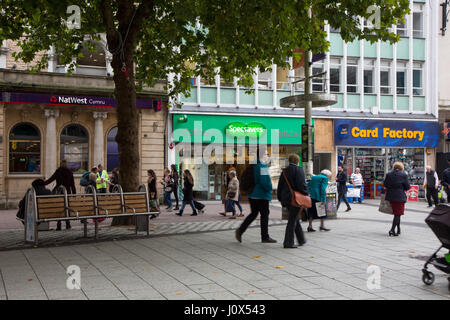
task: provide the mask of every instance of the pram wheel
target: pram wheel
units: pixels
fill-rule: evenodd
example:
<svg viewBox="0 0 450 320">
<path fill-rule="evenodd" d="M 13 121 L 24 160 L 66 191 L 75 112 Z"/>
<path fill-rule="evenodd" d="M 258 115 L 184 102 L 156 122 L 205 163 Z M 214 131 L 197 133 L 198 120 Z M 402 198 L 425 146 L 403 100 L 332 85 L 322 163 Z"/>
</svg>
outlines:
<svg viewBox="0 0 450 320">
<path fill-rule="evenodd" d="M 423 273 L 422 279 L 424 283 L 424 284 L 429 285 L 433 284 L 435 279 L 435 277 L 433 273 L 424 270 Z"/>
</svg>

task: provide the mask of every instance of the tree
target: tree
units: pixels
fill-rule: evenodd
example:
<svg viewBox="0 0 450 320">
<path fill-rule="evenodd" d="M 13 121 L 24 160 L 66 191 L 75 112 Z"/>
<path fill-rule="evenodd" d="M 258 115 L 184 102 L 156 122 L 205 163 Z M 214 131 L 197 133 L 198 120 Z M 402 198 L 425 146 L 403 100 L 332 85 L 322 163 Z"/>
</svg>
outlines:
<svg viewBox="0 0 450 320">
<path fill-rule="evenodd" d="M 263 71 L 269 69 L 272 64 L 287 66 L 286 57 L 291 56 L 294 49 L 300 48 L 314 52 L 326 52 L 329 46 L 324 29 L 325 20 L 334 28 L 339 28 L 344 40 L 366 39 L 372 42 L 379 40 L 394 42 L 400 39 L 387 28 L 398 23 L 409 11 L 409 0 L 166 0 L 4 0 L 0 0 L 2 11 L 0 15 L 0 39 L 17 40 L 22 51 L 14 56 L 26 62 L 32 61 L 38 52 L 44 53 L 35 70 L 46 67 L 48 56 L 45 52 L 54 45 L 61 61 L 74 67 L 73 57 L 79 57 L 84 46 L 94 49 L 93 41 L 99 38 L 99 33 L 106 33 L 108 48 L 113 55 L 112 66 L 114 71 L 115 97 L 117 101 L 120 181 L 124 191 L 135 191 L 139 183 L 139 174 L 134 168 L 139 161 L 138 138 L 138 114 L 136 108 L 136 94 L 145 86 L 153 86 L 158 79 L 168 79 L 167 88 L 169 97 L 176 97 L 180 92 L 188 95 L 191 87 L 191 78 L 199 75 L 212 82 L 218 70 L 225 80 L 231 82 L 237 77 L 240 85 L 250 87 L 253 83 L 252 76 L 256 67 Z M 372 19 L 375 7 L 381 18 L 381 24 L 371 29 L 361 29 L 357 17 Z M 70 28 L 66 22 L 71 13 L 66 10 L 73 5 L 79 6 L 80 28 Z M 312 9 L 312 18 L 308 17 L 308 8 Z"/>
</svg>

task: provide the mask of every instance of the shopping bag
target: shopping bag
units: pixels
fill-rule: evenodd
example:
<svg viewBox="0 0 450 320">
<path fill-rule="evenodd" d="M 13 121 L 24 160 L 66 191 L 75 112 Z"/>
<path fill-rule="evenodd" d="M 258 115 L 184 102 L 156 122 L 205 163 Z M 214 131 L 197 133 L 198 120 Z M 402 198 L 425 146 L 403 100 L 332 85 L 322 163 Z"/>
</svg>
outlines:
<svg viewBox="0 0 450 320">
<path fill-rule="evenodd" d="M 351 198 L 360 198 L 361 194 L 361 189 L 359 188 L 348 188 L 346 195 L 346 197 Z"/>
<path fill-rule="evenodd" d="M 326 215 L 326 208 L 325 204 L 321 203 L 316 203 L 317 215 L 320 219 L 320 217 L 325 217 Z"/>
<path fill-rule="evenodd" d="M 379 211 L 383 213 L 389 214 L 393 214 L 393 211 L 389 201 L 385 200 L 385 194 L 383 194 L 381 195 L 380 204 L 378 210 Z"/>
</svg>

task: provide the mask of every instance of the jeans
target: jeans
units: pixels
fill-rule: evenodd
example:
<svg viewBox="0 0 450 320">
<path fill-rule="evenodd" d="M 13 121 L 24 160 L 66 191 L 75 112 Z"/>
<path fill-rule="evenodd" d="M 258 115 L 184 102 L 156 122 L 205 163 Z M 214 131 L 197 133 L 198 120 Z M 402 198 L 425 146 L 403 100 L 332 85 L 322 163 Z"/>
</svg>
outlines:
<svg viewBox="0 0 450 320">
<path fill-rule="evenodd" d="M 171 196 L 172 192 L 164 192 L 164 199 L 166 203 L 169 207 L 172 207 L 173 205 L 171 200 Z"/>
<path fill-rule="evenodd" d="M 289 213 L 288 220 L 285 232 L 284 242 L 284 246 L 289 247 L 294 246 L 294 235 L 296 236 L 299 246 L 306 242 L 302 228 L 300 224 L 300 218 L 299 214 L 300 212 L 300 208 L 291 206 L 289 205 L 287 208 Z"/>
<path fill-rule="evenodd" d="M 262 199 L 255 199 L 249 198 L 251 210 L 251 212 L 246 218 L 239 228 L 241 234 L 243 234 L 251 223 L 256 219 L 259 212 L 261 216 L 260 220 L 261 234 L 261 240 L 265 240 L 269 239 L 268 227 L 269 213 L 270 213 L 269 208 L 269 201 Z"/>
<path fill-rule="evenodd" d="M 187 201 L 183 200 L 182 205 L 180 211 L 179 210 L 180 215 L 183 213 L 184 209 L 189 202 L 189 206 L 190 205 L 192 209 L 194 214 L 197 214 L 197 209 L 196 211 L 195 205 L 193 200 Z"/>
</svg>

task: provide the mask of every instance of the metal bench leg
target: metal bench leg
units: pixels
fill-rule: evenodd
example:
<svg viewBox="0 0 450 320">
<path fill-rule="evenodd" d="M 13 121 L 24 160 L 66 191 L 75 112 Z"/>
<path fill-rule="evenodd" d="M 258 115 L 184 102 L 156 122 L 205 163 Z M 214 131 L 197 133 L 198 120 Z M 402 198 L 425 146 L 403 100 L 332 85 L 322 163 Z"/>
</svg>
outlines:
<svg viewBox="0 0 450 320">
<path fill-rule="evenodd" d="M 149 227 L 150 223 L 149 220 L 150 222 L 149 216 L 146 216 L 147 231 L 147 236 L 149 236 Z"/>
<path fill-rule="evenodd" d="M 95 223 L 95 240 L 98 240 L 98 223 L 97 219 L 94 219 Z"/>
<path fill-rule="evenodd" d="M 87 219 L 84 219 L 84 223 L 83 221 L 84 227 L 84 238 L 87 238 Z"/>
</svg>

